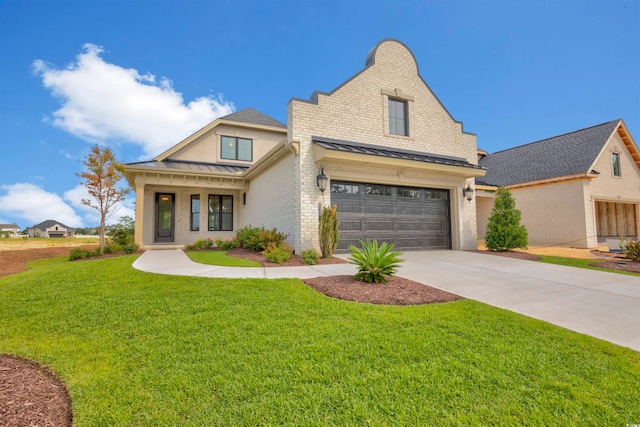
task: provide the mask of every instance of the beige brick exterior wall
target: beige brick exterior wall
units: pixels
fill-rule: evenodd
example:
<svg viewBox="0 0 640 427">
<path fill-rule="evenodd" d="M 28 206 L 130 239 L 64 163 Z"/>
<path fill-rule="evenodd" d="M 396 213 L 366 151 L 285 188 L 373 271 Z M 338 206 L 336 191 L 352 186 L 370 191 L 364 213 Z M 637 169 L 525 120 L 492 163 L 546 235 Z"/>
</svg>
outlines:
<svg viewBox="0 0 640 427">
<path fill-rule="evenodd" d="M 317 247 L 318 205 L 324 201 L 316 185 L 319 163 L 315 161 L 312 141 L 312 136 L 318 136 L 464 158 L 471 163 L 477 164 L 476 135 L 463 133 L 461 123 L 454 121 L 418 74 L 418 68 L 412 53 L 401 43 L 394 41 L 384 41 L 375 48 L 375 63 L 362 71 L 330 94 L 318 94 L 317 103 L 293 99 L 289 104 L 289 141 L 300 141 L 300 155 L 297 159 L 295 172 L 299 175 L 300 211 L 296 226 L 301 231 L 296 242 L 296 248 L 313 246 Z M 462 202 L 461 191 L 465 183 L 464 176 L 447 176 L 414 177 L 415 184 L 419 186 L 451 189 L 452 235 L 454 249 L 470 249 L 476 246 L 476 228 L 475 203 Z M 394 94 L 398 98 L 407 100 L 408 105 L 409 137 L 388 135 L 388 94 Z M 345 179 L 356 174 L 369 182 L 380 182 L 382 172 L 379 167 L 362 166 L 341 177 Z M 400 169 L 388 172 L 389 183 L 401 184 Z M 335 173 L 337 167 L 332 164 L 325 172 Z M 330 203 L 330 194 L 326 193 L 324 203 Z M 411 171 L 403 171 L 407 177 Z"/>
<path fill-rule="evenodd" d="M 288 154 L 276 163 L 272 165 L 258 176 L 253 177 L 246 192 L 246 205 L 241 205 L 239 211 L 239 228 L 246 225 L 261 226 L 268 228 L 276 227 L 280 231 L 288 234 L 287 242 L 294 245 L 297 237 L 295 225 L 297 197 L 297 180 L 294 172 L 297 158 L 292 154 Z M 300 253 L 300 248 L 296 248 L 296 253 Z"/>
<path fill-rule="evenodd" d="M 486 230 L 488 220 L 491 215 L 495 198 L 495 193 L 481 192 L 483 194 L 476 194 L 476 208 L 477 232 L 479 240 L 485 240 Z"/>
</svg>

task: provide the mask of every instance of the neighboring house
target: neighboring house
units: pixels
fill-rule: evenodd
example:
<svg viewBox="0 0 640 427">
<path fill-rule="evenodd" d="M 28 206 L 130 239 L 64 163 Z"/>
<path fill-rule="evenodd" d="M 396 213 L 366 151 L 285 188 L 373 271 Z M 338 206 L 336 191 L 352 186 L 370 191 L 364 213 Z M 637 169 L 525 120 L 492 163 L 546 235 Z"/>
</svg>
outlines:
<svg viewBox="0 0 640 427">
<path fill-rule="evenodd" d="M 487 169 L 487 175 L 476 180 L 477 216 L 479 238 L 483 239 L 493 204 L 493 194 L 499 185 L 510 188 L 516 202 L 516 207 L 522 211 L 522 224 L 526 226 L 529 234 L 529 244 L 536 245 L 593 248 L 608 238 L 623 236 L 637 239 L 640 226 L 640 152 L 624 123 L 621 119 L 491 154 L 480 152 L 479 164 Z"/>
<path fill-rule="evenodd" d="M 13 223 L 11 224 L 0 224 L 0 237 L 14 237 L 19 236 L 20 232 L 20 228 L 17 224 Z"/>
<path fill-rule="evenodd" d="M 73 237 L 74 233 L 74 229 L 54 220 L 47 220 L 39 224 L 27 228 L 28 236 L 31 237 L 54 238 L 58 238 Z"/>
<path fill-rule="evenodd" d="M 462 124 L 453 118 L 421 77 L 413 54 L 403 43 L 385 39 L 369 52 L 362 70 L 329 93 L 315 92 L 309 100 L 293 98 L 288 105 L 288 121 L 286 125 L 250 108 L 219 118 L 152 160 L 125 165 L 125 176 L 136 193 L 136 242 L 146 247 L 161 245 L 182 245 L 204 237 L 227 238 L 244 225 L 275 227 L 288 234 L 288 241 L 297 252 L 310 248 L 318 248 L 318 215 L 322 205 L 337 204 L 341 237 L 339 249 L 343 250 L 362 239 L 393 241 L 399 249 L 437 248 L 463 250 L 476 248 L 476 210 L 474 197 L 468 202 L 463 192 L 475 178 L 485 175 L 485 170 L 477 165 L 476 136 L 463 131 Z M 320 191 L 316 180 L 321 171 L 330 179 L 325 192 Z"/>
</svg>

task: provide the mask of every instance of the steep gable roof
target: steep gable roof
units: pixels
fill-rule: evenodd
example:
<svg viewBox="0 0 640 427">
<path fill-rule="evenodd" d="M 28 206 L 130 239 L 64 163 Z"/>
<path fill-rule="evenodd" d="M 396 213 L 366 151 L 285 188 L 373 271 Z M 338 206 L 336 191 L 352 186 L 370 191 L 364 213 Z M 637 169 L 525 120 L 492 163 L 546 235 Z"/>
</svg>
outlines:
<svg viewBox="0 0 640 427">
<path fill-rule="evenodd" d="M 565 176 L 588 173 L 595 160 L 621 121 L 615 120 L 609 122 L 520 146 L 494 153 L 479 159 L 479 165 L 487 169 L 487 174 L 482 178 L 476 181 L 481 184 L 504 186 Z"/>
<path fill-rule="evenodd" d="M 268 126 L 286 128 L 287 126 L 279 121 L 272 118 L 250 107 L 244 109 L 219 118 L 223 120 L 242 122 Z"/>
</svg>

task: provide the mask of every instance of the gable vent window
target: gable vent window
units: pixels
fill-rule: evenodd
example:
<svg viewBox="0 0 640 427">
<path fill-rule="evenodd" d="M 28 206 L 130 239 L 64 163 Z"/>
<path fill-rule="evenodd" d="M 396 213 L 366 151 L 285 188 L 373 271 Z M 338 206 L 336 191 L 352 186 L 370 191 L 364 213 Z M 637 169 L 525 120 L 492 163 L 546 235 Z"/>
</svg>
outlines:
<svg viewBox="0 0 640 427">
<path fill-rule="evenodd" d="M 223 159 L 247 161 L 252 161 L 252 141 L 251 139 L 235 137 L 221 136 L 221 158 Z"/>
<path fill-rule="evenodd" d="M 405 101 L 389 98 L 388 102 L 389 116 L 389 133 L 395 135 L 408 136 L 408 125 L 407 102 Z"/>
<path fill-rule="evenodd" d="M 621 177 L 620 156 L 618 153 L 612 153 L 612 163 L 613 175 L 617 177 Z"/>
</svg>

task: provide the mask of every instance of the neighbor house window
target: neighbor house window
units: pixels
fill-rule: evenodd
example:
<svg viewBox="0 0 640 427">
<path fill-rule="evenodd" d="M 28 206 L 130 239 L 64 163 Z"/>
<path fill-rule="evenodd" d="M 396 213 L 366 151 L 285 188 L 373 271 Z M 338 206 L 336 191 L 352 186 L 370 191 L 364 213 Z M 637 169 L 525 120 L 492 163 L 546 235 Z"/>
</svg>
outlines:
<svg viewBox="0 0 640 427">
<path fill-rule="evenodd" d="M 252 140 L 250 139 L 234 137 L 222 136 L 221 139 L 221 159 L 252 161 Z"/>
<path fill-rule="evenodd" d="M 397 135 L 408 136 L 407 103 L 408 102 L 389 98 L 388 102 L 389 116 L 389 133 Z"/>
<path fill-rule="evenodd" d="M 208 231 L 233 231 L 233 196 L 225 195 L 209 195 L 208 202 Z"/>
<path fill-rule="evenodd" d="M 612 161 L 613 175 L 617 177 L 621 177 L 620 159 L 620 155 L 617 153 L 612 153 Z"/>
<path fill-rule="evenodd" d="M 190 227 L 190 231 L 199 231 L 200 211 L 200 195 L 191 195 L 191 204 Z"/>
</svg>

